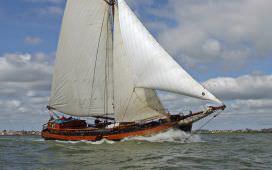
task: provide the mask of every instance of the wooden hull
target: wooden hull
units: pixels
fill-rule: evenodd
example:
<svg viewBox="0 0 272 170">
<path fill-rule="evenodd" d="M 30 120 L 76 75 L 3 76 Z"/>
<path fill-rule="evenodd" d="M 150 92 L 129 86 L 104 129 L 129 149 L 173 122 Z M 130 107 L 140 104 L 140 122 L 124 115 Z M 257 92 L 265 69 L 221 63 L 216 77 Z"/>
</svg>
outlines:
<svg viewBox="0 0 272 170">
<path fill-rule="evenodd" d="M 166 123 L 150 127 L 139 128 L 135 129 L 134 128 L 122 129 L 109 129 L 105 130 L 87 129 L 89 128 L 83 129 L 63 129 L 59 130 L 55 129 L 44 129 L 42 132 L 42 137 L 47 140 L 57 140 L 76 141 L 80 141 L 84 140 L 89 141 L 97 141 L 103 139 L 111 140 L 115 141 L 119 141 L 125 138 L 133 137 L 138 136 L 148 136 L 159 133 L 164 132 L 170 129 L 171 128 L 177 127 L 177 123 L 176 123 L 170 122 L 172 123 Z"/>
</svg>

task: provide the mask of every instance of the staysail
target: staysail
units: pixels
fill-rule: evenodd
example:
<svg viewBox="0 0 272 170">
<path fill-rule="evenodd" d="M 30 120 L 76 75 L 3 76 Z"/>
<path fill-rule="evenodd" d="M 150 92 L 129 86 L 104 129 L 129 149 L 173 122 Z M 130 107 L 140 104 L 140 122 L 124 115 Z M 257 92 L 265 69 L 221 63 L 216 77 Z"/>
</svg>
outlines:
<svg viewBox="0 0 272 170">
<path fill-rule="evenodd" d="M 134 87 L 134 82 L 133 77 L 134 73 L 130 63 L 129 62 L 127 54 L 124 45 L 123 39 L 121 33 L 119 18 L 119 14 L 120 10 L 115 6 L 115 13 L 114 36 L 114 68 L 115 96 L 114 101 L 115 99 L 115 117 L 118 122 L 125 122 L 138 121 L 150 118 L 160 117 L 164 116 L 161 114 L 164 113 L 164 109 L 159 100 L 154 90 L 150 89 L 137 88 L 136 90 Z"/>
<path fill-rule="evenodd" d="M 77 116 L 98 116 L 113 112 L 112 104 L 111 100 L 112 96 L 111 90 L 112 86 L 110 75 L 111 62 L 112 48 L 112 35 L 109 21 L 110 7 L 105 1 L 99 0 L 68 0 L 66 6 L 58 48 L 56 61 L 54 69 L 51 95 L 49 103 L 50 107 L 67 114 Z"/>
<path fill-rule="evenodd" d="M 206 100 L 211 100 L 220 103 L 222 102 L 219 100 L 189 75 L 159 44 L 147 30 L 136 16 L 128 6 L 124 0 L 118 0 L 119 14 L 121 32 L 128 59 L 132 65 L 134 72 L 134 82 L 135 87 L 144 88 L 157 89 L 189 96 Z"/>
</svg>

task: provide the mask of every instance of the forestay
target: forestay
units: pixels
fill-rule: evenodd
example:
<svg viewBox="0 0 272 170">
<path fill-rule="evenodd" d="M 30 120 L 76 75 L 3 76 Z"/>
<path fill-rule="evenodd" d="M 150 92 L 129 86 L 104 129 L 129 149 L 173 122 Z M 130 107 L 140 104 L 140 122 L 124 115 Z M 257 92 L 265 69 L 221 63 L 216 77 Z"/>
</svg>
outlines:
<svg viewBox="0 0 272 170">
<path fill-rule="evenodd" d="M 127 57 L 133 68 L 134 74 L 134 87 L 162 90 L 181 94 L 206 100 L 209 100 L 221 103 L 219 100 L 196 81 L 166 52 L 152 36 L 143 25 L 127 5 L 124 0 L 118 0 L 119 12 L 119 17 L 122 37 Z"/>
</svg>

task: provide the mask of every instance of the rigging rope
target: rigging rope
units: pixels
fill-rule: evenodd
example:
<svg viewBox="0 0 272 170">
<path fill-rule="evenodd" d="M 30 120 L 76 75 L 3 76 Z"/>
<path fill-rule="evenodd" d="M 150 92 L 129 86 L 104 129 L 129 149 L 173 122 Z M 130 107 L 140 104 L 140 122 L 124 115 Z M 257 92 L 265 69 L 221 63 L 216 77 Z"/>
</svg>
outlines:
<svg viewBox="0 0 272 170">
<path fill-rule="evenodd" d="M 223 111 L 224 110 L 219 110 L 221 111 L 215 111 L 216 114 L 214 115 L 208 120 L 203 124 L 196 130 L 195 131 L 197 132 L 201 130 L 201 129 L 207 125 L 213 120 L 220 115 Z M 198 134 L 196 133 L 192 134 L 192 133 L 186 138 L 185 138 L 184 142 L 187 142 L 194 134 Z M 216 113 L 217 112 L 219 113 Z"/>
<path fill-rule="evenodd" d="M 94 91 L 94 85 L 96 72 L 97 62 L 98 56 L 100 45 L 101 38 L 103 30 L 104 23 L 106 14 L 106 10 L 105 9 L 103 19 L 100 32 L 99 38 L 98 45 L 96 53 L 96 56 L 95 63 L 93 76 L 92 87 L 91 101 L 90 100 L 90 104 L 92 100 L 93 99 Z"/>
<path fill-rule="evenodd" d="M 214 119 L 222 113 L 222 111 L 217 111 L 219 112 L 214 115 L 212 116 L 214 117 L 212 117 L 201 126 L 195 131 L 198 131 L 200 130 L 207 125 Z"/>
<path fill-rule="evenodd" d="M 127 113 L 128 108 L 129 106 L 134 93 L 135 93 L 135 88 L 134 90 L 131 94 L 130 98 L 126 107 L 125 112 L 123 115 L 122 120 L 123 121 L 125 116 Z"/>
<path fill-rule="evenodd" d="M 112 101 L 111 101 L 112 103 L 113 113 L 115 113 L 115 88 L 114 71 L 114 55 L 113 51 L 114 47 L 114 32 L 113 34 L 114 27 L 115 21 L 114 23 L 115 15 L 115 7 L 113 4 L 112 7 L 110 11 L 110 18 L 111 34 L 111 59 L 109 65 L 110 66 L 111 64 L 111 70 L 108 71 L 111 71 L 111 76 L 112 90 L 111 88 L 112 92 Z M 114 4 L 115 2 L 115 0 L 111 0 L 113 1 Z"/>
</svg>

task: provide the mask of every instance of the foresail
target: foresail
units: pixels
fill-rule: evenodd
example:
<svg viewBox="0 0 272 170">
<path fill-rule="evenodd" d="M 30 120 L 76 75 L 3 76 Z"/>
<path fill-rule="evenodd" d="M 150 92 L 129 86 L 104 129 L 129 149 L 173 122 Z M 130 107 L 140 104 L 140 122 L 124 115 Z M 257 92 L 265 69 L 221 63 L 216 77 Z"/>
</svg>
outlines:
<svg viewBox="0 0 272 170">
<path fill-rule="evenodd" d="M 154 90 L 150 89 L 142 89 L 140 88 L 134 89 L 133 76 L 133 71 L 130 66 L 126 52 L 121 34 L 118 13 L 118 7 L 115 10 L 115 17 L 114 40 L 114 95 L 115 115 L 116 121 L 121 122 L 126 122 L 141 121 L 147 119 L 153 118 L 162 117 L 164 112 L 164 109 L 159 100 Z"/>
<path fill-rule="evenodd" d="M 52 90 L 49 105 L 59 111 L 68 114 L 76 116 L 99 116 L 113 111 L 111 101 L 107 99 L 113 96 L 107 92 L 111 86 L 111 80 L 109 72 L 110 59 L 109 58 L 112 54 L 111 30 L 108 17 L 109 17 L 109 6 L 104 0 L 67 0 L 67 3 L 63 20 L 61 33 L 57 52 L 57 56 L 53 76 Z"/>
<path fill-rule="evenodd" d="M 190 76 L 159 44 L 147 30 L 127 5 L 124 0 L 118 0 L 119 14 L 120 25 L 121 29 L 121 33 L 126 54 L 133 69 L 134 73 L 134 87 L 155 89 L 167 91 L 198 98 L 206 100 L 209 100 L 221 103 L 218 99 L 207 90 Z"/>
</svg>

